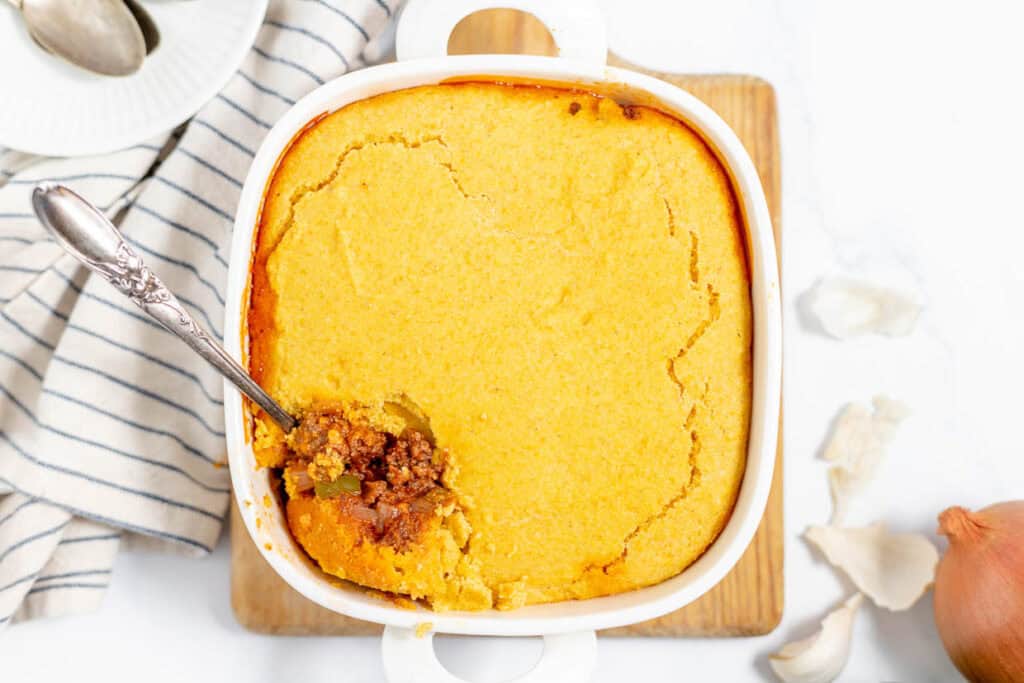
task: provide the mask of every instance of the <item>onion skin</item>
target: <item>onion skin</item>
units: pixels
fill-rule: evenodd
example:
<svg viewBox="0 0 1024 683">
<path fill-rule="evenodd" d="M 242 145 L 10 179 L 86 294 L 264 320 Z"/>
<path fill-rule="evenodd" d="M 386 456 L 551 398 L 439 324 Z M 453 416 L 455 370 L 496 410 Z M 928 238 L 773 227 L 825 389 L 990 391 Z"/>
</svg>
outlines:
<svg viewBox="0 0 1024 683">
<path fill-rule="evenodd" d="M 949 538 L 949 549 L 937 567 L 934 594 L 934 612 L 937 629 L 950 658 L 965 678 L 976 683 L 1019 683 L 1024 681 L 1024 501 L 1003 502 L 973 513 L 961 507 L 950 507 L 939 516 L 939 532 Z"/>
</svg>

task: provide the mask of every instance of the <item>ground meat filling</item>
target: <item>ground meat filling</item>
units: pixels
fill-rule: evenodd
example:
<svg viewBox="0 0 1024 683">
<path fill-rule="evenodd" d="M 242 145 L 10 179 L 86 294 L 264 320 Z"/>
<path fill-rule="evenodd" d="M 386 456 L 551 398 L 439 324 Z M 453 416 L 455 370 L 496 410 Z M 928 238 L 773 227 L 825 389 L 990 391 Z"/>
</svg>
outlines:
<svg viewBox="0 0 1024 683">
<path fill-rule="evenodd" d="M 428 520 L 434 516 L 436 508 L 450 503 L 453 497 L 441 484 L 444 467 L 444 453 L 432 445 L 425 435 L 415 429 L 408 429 L 398 436 L 349 421 L 338 410 L 324 410 L 306 414 L 287 439 L 289 453 L 284 469 L 289 495 L 301 495 L 336 500 L 342 513 L 362 523 L 365 533 L 374 541 L 401 550 L 416 540 Z"/>
</svg>

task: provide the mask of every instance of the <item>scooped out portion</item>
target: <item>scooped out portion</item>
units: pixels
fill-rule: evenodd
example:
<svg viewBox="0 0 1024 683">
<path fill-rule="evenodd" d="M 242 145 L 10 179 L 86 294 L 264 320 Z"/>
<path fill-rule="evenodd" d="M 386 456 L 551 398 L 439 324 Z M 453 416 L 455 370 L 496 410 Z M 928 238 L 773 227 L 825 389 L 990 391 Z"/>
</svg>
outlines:
<svg viewBox="0 0 1024 683">
<path fill-rule="evenodd" d="M 296 540 L 324 571 L 367 587 L 420 599 L 435 609 L 509 609 L 529 604 L 607 595 L 658 583 L 686 569 L 714 541 L 729 518 L 744 473 L 751 395 L 751 307 L 741 218 L 728 176 L 706 143 L 687 125 L 657 110 L 566 89 L 454 82 L 369 97 L 321 118 L 303 132 L 282 157 L 266 192 L 254 253 L 249 315 L 250 372 L 285 409 L 304 419 L 290 436 L 259 414 L 253 424 L 258 464 L 280 470 L 289 525 Z"/>
<path fill-rule="evenodd" d="M 430 598 L 439 610 L 457 605 L 466 610 L 491 606 L 491 591 L 483 584 L 478 571 L 464 554 L 470 530 L 453 494 L 442 485 L 447 455 L 430 443 L 429 435 L 406 425 L 397 434 L 369 426 L 358 417 L 352 422 L 341 407 L 315 409 L 302 415 L 298 428 L 283 437 L 284 449 L 270 448 L 278 453 L 286 497 L 286 513 L 290 529 L 298 542 L 328 573 L 360 584 L 416 598 Z"/>
</svg>

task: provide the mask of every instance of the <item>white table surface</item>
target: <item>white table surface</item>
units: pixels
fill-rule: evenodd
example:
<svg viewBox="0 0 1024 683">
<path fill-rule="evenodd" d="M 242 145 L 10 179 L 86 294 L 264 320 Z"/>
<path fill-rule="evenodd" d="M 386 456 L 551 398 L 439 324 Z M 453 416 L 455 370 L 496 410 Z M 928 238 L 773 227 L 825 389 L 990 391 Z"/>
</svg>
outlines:
<svg viewBox="0 0 1024 683">
<path fill-rule="evenodd" d="M 831 511 L 823 462 L 814 459 L 832 417 L 849 400 L 867 401 L 878 391 L 907 401 L 914 414 L 901 428 L 878 480 L 852 510 L 852 525 L 885 518 L 895 528 L 934 533 L 937 512 L 953 503 L 975 506 L 1024 496 L 1020 387 L 1024 385 L 1024 270 L 1024 221 L 1018 208 L 1024 185 L 1024 90 L 1020 86 L 1022 3 L 864 0 L 854 3 L 739 0 L 606 0 L 614 51 L 645 66 L 674 71 L 755 73 L 773 82 L 779 96 L 783 152 L 786 316 L 786 609 L 783 623 L 772 635 L 749 639 L 601 639 L 596 681 L 769 680 L 764 656 L 787 640 L 804 635 L 851 589 L 797 537 L 806 524 L 825 521 Z M 224 538 L 212 557 L 197 561 L 138 551 L 120 555 L 106 602 L 99 614 L 14 626 L 0 636 L 0 681 L 148 681 L 377 681 L 383 676 L 376 639 L 280 638 L 251 635 L 236 624 L 228 603 L 228 546 Z M 827 272 L 880 276 L 909 282 L 922 291 L 928 306 L 914 334 L 902 339 L 872 338 L 840 343 L 804 331 L 796 313 L 796 297 Z M 857 623 L 851 661 L 840 681 L 957 681 L 935 635 L 929 597 L 905 614 L 864 608 Z M 457 673 L 481 681 L 500 681 L 528 667 L 540 650 L 539 640 L 438 639 L 441 659 Z"/>
</svg>

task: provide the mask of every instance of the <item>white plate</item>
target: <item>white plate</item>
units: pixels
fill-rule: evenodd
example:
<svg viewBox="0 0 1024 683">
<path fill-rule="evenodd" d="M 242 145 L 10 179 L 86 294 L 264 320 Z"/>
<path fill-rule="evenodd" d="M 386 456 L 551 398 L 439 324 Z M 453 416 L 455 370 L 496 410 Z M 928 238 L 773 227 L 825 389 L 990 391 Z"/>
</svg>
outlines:
<svg viewBox="0 0 1024 683">
<path fill-rule="evenodd" d="M 142 142 L 185 121 L 222 88 L 237 69 L 253 43 L 265 12 L 268 0 L 142 0 L 160 31 L 160 43 L 138 72 L 128 77 L 98 76 L 72 66 L 42 51 L 33 43 L 18 12 L 5 1 L 0 6 L 0 145 L 47 156 L 76 156 L 104 153 Z"/>
</svg>

